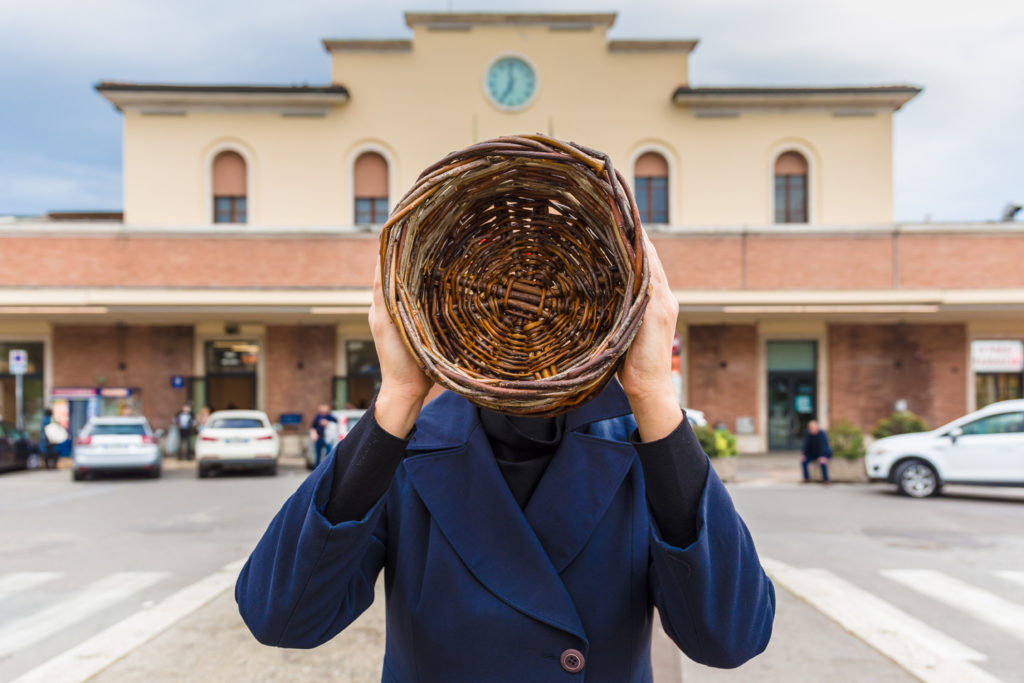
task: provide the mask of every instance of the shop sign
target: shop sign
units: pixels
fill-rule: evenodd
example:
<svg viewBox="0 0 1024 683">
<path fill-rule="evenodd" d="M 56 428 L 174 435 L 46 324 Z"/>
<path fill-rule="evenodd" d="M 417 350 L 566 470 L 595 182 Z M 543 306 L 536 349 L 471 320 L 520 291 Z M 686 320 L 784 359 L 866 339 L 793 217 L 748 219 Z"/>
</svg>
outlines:
<svg viewBox="0 0 1024 683">
<path fill-rule="evenodd" d="M 1024 342 L 1017 340 L 977 340 L 972 342 L 972 364 L 975 372 L 986 373 L 1018 373 L 1024 371 Z"/>
</svg>

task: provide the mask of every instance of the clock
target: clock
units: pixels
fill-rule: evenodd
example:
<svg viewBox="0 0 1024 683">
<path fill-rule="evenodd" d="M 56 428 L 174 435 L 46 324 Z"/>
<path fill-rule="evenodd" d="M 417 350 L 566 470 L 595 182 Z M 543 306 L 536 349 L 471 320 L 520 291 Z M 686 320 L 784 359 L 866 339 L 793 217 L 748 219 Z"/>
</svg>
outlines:
<svg viewBox="0 0 1024 683">
<path fill-rule="evenodd" d="M 531 103 L 537 92 L 537 78 L 533 66 L 521 56 L 502 56 L 491 62 L 485 74 L 484 89 L 490 100 L 499 108 L 512 111 L 521 110 Z"/>
</svg>

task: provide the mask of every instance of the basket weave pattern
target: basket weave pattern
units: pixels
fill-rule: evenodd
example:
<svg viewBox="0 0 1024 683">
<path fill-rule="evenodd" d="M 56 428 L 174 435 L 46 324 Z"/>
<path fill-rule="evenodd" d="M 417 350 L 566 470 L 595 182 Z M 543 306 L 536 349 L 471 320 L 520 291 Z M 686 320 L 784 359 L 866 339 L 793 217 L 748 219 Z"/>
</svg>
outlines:
<svg viewBox="0 0 1024 683">
<path fill-rule="evenodd" d="M 410 192 L 399 202 L 383 230 L 381 241 L 382 287 L 388 310 L 417 361 L 433 380 L 484 407 L 510 414 L 552 416 L 570 410 L 596 395 L 607 383 L 636 333 L 648 300 L 649 273 L 638 213 L 628 186 L 604 153 L 541 135 L 496 138 L 451 154 L 424 171 Z"/>
</svg>

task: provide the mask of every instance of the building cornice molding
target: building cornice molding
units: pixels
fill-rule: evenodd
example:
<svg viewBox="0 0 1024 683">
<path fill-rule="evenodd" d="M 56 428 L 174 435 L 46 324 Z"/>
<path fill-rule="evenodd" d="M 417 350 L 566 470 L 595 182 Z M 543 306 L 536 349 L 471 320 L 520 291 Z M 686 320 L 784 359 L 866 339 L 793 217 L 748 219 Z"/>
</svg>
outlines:
<svg viewBox="0 0 1024 683">
<path fill-rule="evenodd" d="M 699 43 L 698 39 L 675 40 L 616 39 L 608 41 L 608 49 L 612 52 L 639 52 L 643 53 L 656 52 L 681 52 L 687 54 L 693 51 Z"/>
<path fill-rule="evenodd" d="M 230 312 L 234 314 L 285 314 L 305 316 L 328 316 L 366 313 L 372 300 L 372 289 L 367 286 L 330 288 L 232 287 L 0 287 L 0 315 L 36 317 L 57 316 L 114 316 L 130 314 L 177 314 Z M 732 316 L 811 315 L 827 316 L 930 315 L 976 312 L 1001 313 L 1024 310 L 1024 288 L 999 289 L 896 289 L 874 290 L 673 290 L 682 313 Z"/>
<path fill-rule="evenodd" d="M 922 88 L 906 85 L 885 86 L 794 87 L 696 87 L 680 86 L 673 92 L 672 99 L 676 104 L 689 106 L 695 110 L 708 109 L 727 110 L 731 108 L 739 110 L 770 107 L 823 107 L 861 109 L 881 108 L 896 111 L 920 93 Z"/>
<path fill-rule="evenodd" d="M 48 220 L 44 218 L 0 217 L 0 237 L 57 236 L 70 235 L 104 237 L 149 236 L 163 238 L 171 237 L 192 238 L 264 238 L 268 237 L 298 239 L 328 236 L 352 239 L 378 239 L 379 228 L 339 224 L 311 226 L 231 224 L 182 225 L 178 224 L 138 225 L 112 220 Z M 1010 235 L 1017 236 L 1024 235 L 1024 222 L 992 222 L 981 222 L 852 224 L 836 225 L 808 224 L 725 225 L 719 226 L 659 225 L 647 226 L 647 232 L 659 239 L 698 237 L 752 236 L 849 238 L 900 235 L 945 235 L 969 237 Z"/>
<path fill-rule="evenodd" d="M 325 38 L 321 42 L 328 53 L 339 52 L 411 52 L 413 48 L 413 41 L 408 39 L 333 39 Z"/>
<path fill-rule="evenodd" d="M 334 107 L 346 103 L 349 98 L 348 89 L 342 85 L 310 86 L 248 85 L 226 84 L 204 85 L 178 84 L 132 83 L 103 81 L 95 85 L 95 89 L 120 111 L 140 111 L 147 114 L 180 115 L 192 110 L 257 110 L 299 114 L 303 113 L 322 114 Z"/>
<path fill-rule="evenodd" d="M 421 25 L 430 28 L 455 29 L 466 29 L 476 26 L 519 25 L 541 25 L 556 29 L 601 27 L 610 28 L 616 20 L 617 13 L 543 13 L 473 12 L 405 12 L 406 25 L 411 29 Z"/>
</svg>

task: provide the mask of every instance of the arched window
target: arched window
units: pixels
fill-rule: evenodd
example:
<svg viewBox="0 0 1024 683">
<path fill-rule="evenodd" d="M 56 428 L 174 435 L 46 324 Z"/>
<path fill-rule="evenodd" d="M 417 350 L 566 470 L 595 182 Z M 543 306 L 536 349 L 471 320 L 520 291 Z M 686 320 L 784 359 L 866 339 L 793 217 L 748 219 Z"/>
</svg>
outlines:
<svg viewBox="0 0 1024 683">
<path fill-rule="evenodd" d="M 247 223 L 247 181 L 246 162 L 239 153 L 232 151 L 225 151 L 218 154 L 213 161 L 212 178 L 213 200 L 213 222 L 218 223 Z"/>
<path fill-rule="evenodd" d="M 381 154 L 374 152 L 364 152 L 356 159 L 353 170 L 354 182 L 355 225 L 378 225 L 386 222 L 388 206 L 388 165 L 386 160 Z"/>
<path fill-rule="evenodd" d="M 776 159 L 774 171 L 775 193 L 775 223 L 808 223 L 808 199 L 807 194 L 808 164 L 806 158 L 800 153 L 793 151 L 789 151 L 782 154 Z"/>
<path fill-rule="evenodd" d="M 634 169 L 635 185 L 635 197 L 638 207 L 642 223 L 668 224 L 668 165 L 664 157 L 656 152 L 646 152 L 636 160 Z"/>
</svg>

